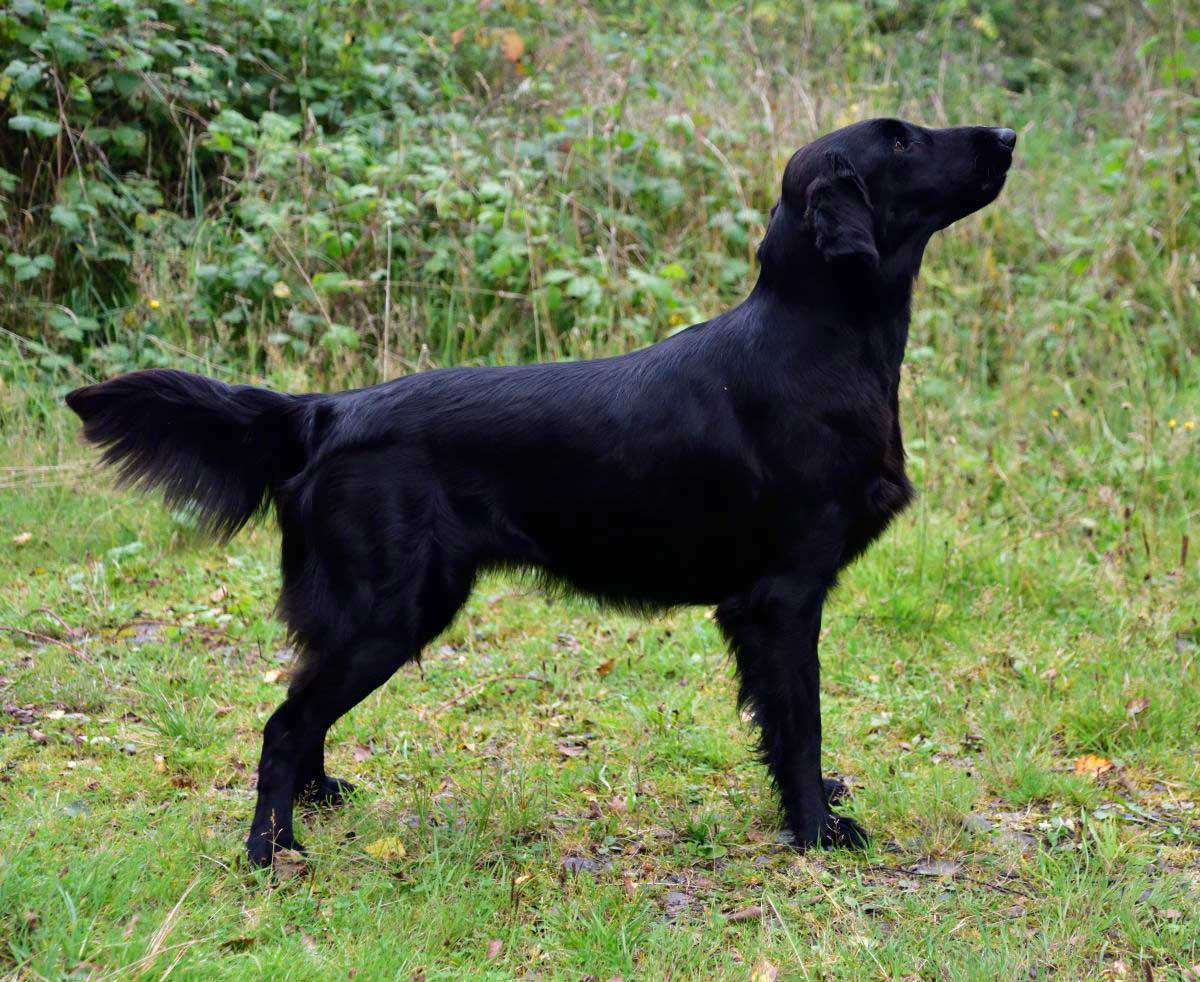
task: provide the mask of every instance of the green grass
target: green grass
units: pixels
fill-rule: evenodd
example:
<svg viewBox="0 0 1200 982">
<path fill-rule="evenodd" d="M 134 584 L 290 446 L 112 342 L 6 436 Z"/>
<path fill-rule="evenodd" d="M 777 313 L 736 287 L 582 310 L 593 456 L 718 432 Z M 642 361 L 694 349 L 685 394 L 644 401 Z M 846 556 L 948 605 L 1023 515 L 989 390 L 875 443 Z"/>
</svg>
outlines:
<svg viewBox="0 0 1200 982">
<path fill-rule="evenodd" d="M 261 724 L 281 698 L 287 641 L 269 613 L 277 583 L 275 532 L 262 527 L 222 547 L 202 542 L 154 502 L 111 491 L 61 411 L 6 427 L 8 487 L 0 492 L 0 624 L 33 633 L 0 636 L 4 739 L 0 746 L 0 929 L 8 968 L 35 977 L 137 973 L 199 977 L 262 975 L 459 978 L 465 975 L 627 978 L 748 975 L 764 959 L 793 977 L 1095 975 L 1100 969 L 1175 978 L 1200 959 L 1199 575 L 1194 551 L 1181 567 L 1175 498 L 1196 488 L 1196 431 L 1158 429 L 1153 449 L 1168 485 L 1142 504 L 1131 533 L 1120 501 L 1074 474 L 1071 461 L 1101 458 L 1104 442 L 1087 420 L 1054 420 L 1012 403 L 1006 413 L 965 405 L 957 427 L 927 421 L 919 505 L 845 577 L 829 609 L 823 647 L 827 768 L 852 778 L 851 812 L 876 834 L 869 852 L 797 854 L 779 842 L 775 801 L 735 708 L 731 666 L 706 611 L 681 611 L 645 622 L 577 600 L 550 603 L 520 582 L 488 578 L 448 634 L 334 729 L 329 769 L 362 789 L 345 810 L 303 816 L 304 867 L 273 879 L 241 861 Z M 994 462 L 964 466 L 964 443 L 983 418 L 992 432 Z M 1075 761 L 1091 753 L 1113 765 L 1098 777 L 1076 774 Z M 744 921 L 726 915 L 761 907 Z"/>
<path fill-rule="evenodd" d="M 1200 225 L 1200 42 L 1191 3 L 908 1 L 805 6 L 656 4 L 321 4 L 273 0 L 261 17 L 213 0 L 143 10 L 110 0 L 43 15 L 35 2 L 0 17 L 0 97 L 0 393 L 0 973 L 17 977 L 544 977 L 830 978 L 1196 978 L 1200 973 Z M 826 768 L 851 779 L 849 811 L 875 835 L 868 853 L 795 853 L 779 841 L 775 800 L 735 706 L 732 668 L 706 610 L 682 610 L 645 622 L 574 598 L 550 603 L 522 582 L 488 578 L 450 632 L 333 730 L 329 770 L 361 788 L 344 810 L 301 817 L 306 859 L 273 877 L 242 862 L 261 725 L 282 698 L 290 649 L 271 611 L 277 586 L 277 536 L 268 524 L 215 547 L 154 501 L 114 492 L 58 399 L 68 386 L 135 365 L 172 364 L 297 389 L 344 387 L 441 364 L 592 356 L 636 347 L 731 305 L 749 288 L 753 252 L 789 152 L 818 133 L 863 116 L 895 113 L 932 125 L 993 122 L 1020 131 L 1016 163 L 1000 202 L 935 239 L 919 283 L 900 401 L 918 502 L 844 578 L 827 611 L 823 644 Z M 60 137 L 5 126 L 16 111 L 60 126 Z M 520 66 L 504 59 L 497 30 L 525 39 Z M 196 59 L 237 75 L 237 85 L 189 67 Z M 118 154 L 115 124 L 145 132 Z M 147 84 L 105 88 L 122 69 Z"/>
</svg>

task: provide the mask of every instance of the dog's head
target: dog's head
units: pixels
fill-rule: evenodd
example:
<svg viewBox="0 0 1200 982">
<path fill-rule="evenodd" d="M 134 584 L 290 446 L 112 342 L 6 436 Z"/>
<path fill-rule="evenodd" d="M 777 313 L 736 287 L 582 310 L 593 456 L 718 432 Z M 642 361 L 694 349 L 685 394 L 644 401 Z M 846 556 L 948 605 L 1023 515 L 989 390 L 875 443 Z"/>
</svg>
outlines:
<svg viewBox="0 0 1200 982">
<path fill-rule="evenodd" d="M 898 275 L 914 275 L 929 236 L 994 201 L 1003 186 L 1016 143 L 1016 133 L 1010 129 L 979 126 L 929 129 L 896 119 L 885 118 L 860 122 L 824 136 L 794 153 L 785 170 L 780 195 L 759 257 L 786 276 L 788 266 L 815 255 L 831 265 L 851 264 Z"/>
</svg>

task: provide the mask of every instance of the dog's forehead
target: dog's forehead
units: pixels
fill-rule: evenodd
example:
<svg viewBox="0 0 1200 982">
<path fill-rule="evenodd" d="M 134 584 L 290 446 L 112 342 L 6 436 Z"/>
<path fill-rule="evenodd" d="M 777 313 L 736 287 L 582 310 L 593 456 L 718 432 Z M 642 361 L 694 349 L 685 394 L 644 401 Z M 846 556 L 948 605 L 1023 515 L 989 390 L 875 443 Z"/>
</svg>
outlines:
<svg viewBox="0 0 1200 982">
<path fill-rule="evenodd" d="M 886 138 L 915 129 L 920 129 L 917 125 L 895 117 L 877 117 L 855 123 L 834 131 L 822 139 L 834 143 L 841 143 L 852 146 L 867 141 L 874 141 L 880 138 Z"/>
<path fill-rule="evenodd" d="M 800 166 L 806 160 L 822 152 L 834 149 L 853 154 L 856 150 L 864 152 L 873 149 L 880 141 L 913 129 L 921 129 L 915 125 L 895 117 L 877 117 L 850 124 L 822 135 L 798 149 L 793 156 L 791 163 Z"/>
</svg>

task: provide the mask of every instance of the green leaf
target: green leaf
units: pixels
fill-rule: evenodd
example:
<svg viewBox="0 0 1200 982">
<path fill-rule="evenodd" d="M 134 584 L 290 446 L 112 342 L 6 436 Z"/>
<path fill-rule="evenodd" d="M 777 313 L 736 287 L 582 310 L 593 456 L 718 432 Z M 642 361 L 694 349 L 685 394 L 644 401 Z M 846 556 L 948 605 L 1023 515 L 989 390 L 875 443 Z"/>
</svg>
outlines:
<svg viewBox="0 0 1200 982">
<path fill-rule="evenodd" d="M 587 297 L 599 291 L 599 284 L 594 277 L 587 274 L 573 277 L 568 283 L 566 289 L 566 295 L 577 298 Z"/>
<path fill-rule="evenodd" d="M 332 351 L 347 349 L 357 349 L 359 342 L 358 335 L 349 327 L 339 324 L 332 324 L 320 340 L 321 345 Z"/>
<path fill-rule="evenodd" d="M 138 153 L 144 148 L 146 141 L 146 136 L 140 129 L 126 125 L 114 129 L 111 134 L 113 142 L 122 149 L 132 153 Z"/>
<path fill-rule="evenodd" d="M 82 224 L 78 215 L 72 210 L 62 205 L 55 205 L 51 211 L 51 220 L 65 229 L 70 232 L 77 232 L 82 230 Z"/>
<path fill-rule="evenodd" d="M 9 119 L 8 124 L 10 128 L 19 132 L 28 132 L 46 138 L 52 137 L 58 134 L 60 127 L 58 122 L 47 117 L 30 115 L 16 115 Z"/>
<path fill-rule="evenodd" d="M 337 271 L 333 271 L 325 273 L 317 273 L 312 278 L 313 289 L 318 293 L 325 294 L 331 294 L 350 291 L 361 288 L 366 285 L 363 281 L 353 279 L 343 272 Z"/>
</svg>

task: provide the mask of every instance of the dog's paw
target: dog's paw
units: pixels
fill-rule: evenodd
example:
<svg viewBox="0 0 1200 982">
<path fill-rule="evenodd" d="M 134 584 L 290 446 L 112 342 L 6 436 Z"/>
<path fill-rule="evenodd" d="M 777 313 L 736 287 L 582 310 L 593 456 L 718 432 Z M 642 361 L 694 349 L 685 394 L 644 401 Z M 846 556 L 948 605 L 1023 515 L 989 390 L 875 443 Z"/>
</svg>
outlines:
<svg viewBox="0 0 1200 982">
<path fill-rule="evenodd" d="M 355 788 L 350 782 L 324 775 L 320 780 L 310 782 L 304 785 L 297 796 L 297 800 L 306 804 L 330 807 L 336 807 L 342 805 Z"/>
<path fill-rule="evenodd" d="M 827 806 L 831 806 L 848 796 L 849 792 L 849 788 L 843 781 L 833 778 L 823 778 L 822 782 L 824 799 Z"/>
<path fill-rule="evenodd" d="M 865 848 L 869 840 L 866 831 L 854 820 L 827 810 L 823 815 L 815 817 L 801 827 L 791 829 L 792 844 L 802 851 L 818 846 L 825 848 Z"/>
<path fill-rule="evenodd" d="M 863 827 L 852 819 L 829 811 L 820 830 L 819 843 L 824 848 L 837 848 L 864 849 L 869 841 L 869 836 Z"/>
<path fill-rule="evenodd" d="M 303 853 L 306 849 L 292 836 L 275 835 L 270 832 L 258 833 L 252 831 L 246 842 L 246 853 L 251 865 L 261 868 L 267 868 L 272 866 L 276 853 L 285 850 L 291 850 L 297 853 Z"/>
</svg>

